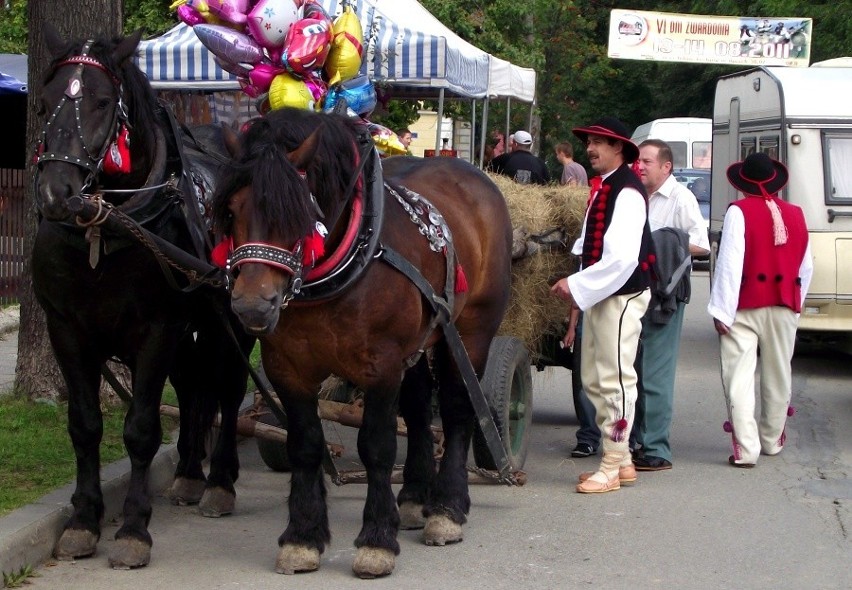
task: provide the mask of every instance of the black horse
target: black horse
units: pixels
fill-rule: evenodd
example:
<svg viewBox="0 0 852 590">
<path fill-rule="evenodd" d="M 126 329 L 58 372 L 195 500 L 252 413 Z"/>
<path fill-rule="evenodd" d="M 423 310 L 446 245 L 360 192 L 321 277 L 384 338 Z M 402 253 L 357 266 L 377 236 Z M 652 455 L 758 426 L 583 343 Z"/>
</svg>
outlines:
<svg viewBox="0 0 852 590">
<path fill-rule="evenodd" d="M 74 510 L 54 551 L 59 560 L 93 555 L 100 535 L 104 506 L 99 476 L 102 423 L 99 394 L 103 364 L 114 357 L 127 365 L 132 373 L 132 399 L 125 419 L 124 438 L 132 469 L 120 527 L 109 560 L 114 568 L 134 568 L 149 563 L 152 540 L 147 529 L 152 510 L 147 484 L 148 469 L 162 439 L 158 407 L 167 377 L 177 391 L 181 408 L 180 459 L 170 497 L 177 503 L 201 502 L 202 513 L 214 516 L 232 511 L 239 466 L 236 448 L 236 416 L 246 390 L 247 370 L 239 356 L 254 344 L 240 329 L 241 353 L 228 333 L 227 293 L 214 282 L 191 277 L 130 234 L 108 229 L 121 214 L 188 254 L 190 260 L 209 255 L 201 201 L 190 177 L 201 181 L 216 171 L 188 174 L 181 153 L 181 136 L 168 111 L 158 103 L 146 78 L 132 60 L 141 35 L 66 43 L 52 30 L 46 32 L 47 45 L 54 59 L 46 77 L 40 107 L 46 122 L 38 152 L 35 191 L 40 220 L 33 251 L 32 268 L 34 292 L 46 315 L 50 340 L 67 386 L 70 434 L 77 461 L 77 486 L 72 498 Z M 204 435 L 218 408 L 223 421 L 206 482 L 201 463 L 205 456 Z M 74 214 L 74 203 L 94 205 L 100 212 L 94 218 Z"/>
</svg>

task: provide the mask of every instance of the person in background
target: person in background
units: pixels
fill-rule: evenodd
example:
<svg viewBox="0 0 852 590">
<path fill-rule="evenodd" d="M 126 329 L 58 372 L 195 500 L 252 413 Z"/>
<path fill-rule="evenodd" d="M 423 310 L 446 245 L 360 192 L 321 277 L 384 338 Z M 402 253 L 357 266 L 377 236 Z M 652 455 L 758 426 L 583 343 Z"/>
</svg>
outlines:
<svg viewBox="0 0 852 590">
<path fill-rule="evenodd" d="M 560 184 L 570 186 L 588 186 L 588 180 L 587 173 L 584 167 L 573 160 L 573 145 L 569 142 L 563 142 L 556 145 L 555 152 L 557 159 L 563 168 Z"/>
<path fill-rule="evenodd" d="M 722 380 L 729 420 L 725 424 L 725 430 L 731 434 L 733 454 L 727 459 L 730 465 L 742 468 L 754 468 L 760 454 L 772 456 L 781 452 L 785 443 L 786 419 L 792 415 L 791 396 L 791 364 L 799 315 L 814 272 L 807 228 L 802 210 L 778 197 L 778 193 L 787 183 L 789 175 L 785 165 L 758 151 L 727 168 L 728 182 L 745 196 L 729 206 L 725 215 L 708 308 L 719 336 Z M 760 421 L 755 420 L 755 373 L 760 349 Z"/>
<path fill-rule="evenodd" d="M 648 219 L 655 245 L 657 265 L 651 304 L 642 322 L 640 361 L 641 365 L 639 394 L 634 431 L 636 435 L 634 447 L 642 450 L 634 452 L 633 463 L 638 471 L 656 471 L 672 469 L 672 453 L 669 439 L 674 401 L 675 378 L 685 306 L 690 297 L 691 256 L 709 255 L 709 239 L 696 197 L 672 175 L 673 155 L 669 145 L 660 139 L 648 139 L 639 144 L 638 168 L 640 179 L 648 194 Z M 660 292 L 668 287 L 668 294 Z"/>
<path fill-rule="evenodd" d="M 563 347 L 572 349 L 572 395 L 575 412 L 579 425 L 576 435 L 577 443 L 569 455 L 574 458 L 585 458 L 596 454 L 600 443 L 601 433 L 595 422 L 595 409 L 585 392 L 583 388 L 581 376 L 582 358 L 582 315 L 579 308 L 573 307 L 570 313 L 568 329 L 562 343 Z"/>
<path fill-rule="evenodd" d="M 650 299 L 650 267 L 653 262 L 652 238 L 647 219 L 647 199 L 644 187 L 629 165 L 639 157 L 639 148 L 630 141 L 626 127 L 617 118 L 605 117 L 592 125 L 573 129 L 574 134 L 585 144 L 591 166 L 601 176 L 593 183 L 582 231 L 572 250 L 582 260 L 579 271 L 555 283 L 551 289 L 553 294 L 583 311 L 582 358 L 581 376 L 583 387 L 595 408 L 597 424 L 602 434 L 603 455 L 597 471 L 580 474 L 577 493 L 601 493 L 613 491 L 637 480 L 628 445 L 637 394 L 637 375 L 634 367 L 643 317 Z"/>
<path fill-rule="evenodd" d="M 532 137 L 528 132 L 521 130 L 512 134 L 510 146 L 511 152 L 492 158 L 488 168 L 493 172 L 507 176 L 511 178 L 520 184 L 537 184 L 544 185 L 550 182 L 550 174 L 543 160 L 534 155 L 530 152 L 532 145 Z"/>
<path fill-rule="evenodd" d="M 412 133 L 408 128 L 401 129 L 396 132 L 400 142 L 405 148 L 405 149 L 410 151 L 410 145 L 412 141 Z"/>
</svg>

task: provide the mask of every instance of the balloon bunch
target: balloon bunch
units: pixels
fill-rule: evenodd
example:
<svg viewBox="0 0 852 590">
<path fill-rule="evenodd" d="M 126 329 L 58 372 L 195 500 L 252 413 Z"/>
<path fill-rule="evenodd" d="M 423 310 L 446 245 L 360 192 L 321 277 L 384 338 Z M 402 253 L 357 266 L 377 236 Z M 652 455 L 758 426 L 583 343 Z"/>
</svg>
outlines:
<svg viewBox="0 0 852 590">
<path fill-rule="evenodd" d="M 178 18 L 192 28 L 203 45 L 212 52 L 219 66 L 236 76 L 243 92 L 256 99 L 261 113 L 285 107 L 331 111 L 344 99 L 351 115 L 366 117 L 374 110 L 377 101 L 374 87 L 367 75 L 359 75 L 364 51 L 364 37 L 360 21 L 351 6 L 347 5 L 334 21 L 316 0 L 176 0 L 170 8 L 177 11 Z M 394 146 L 385 150 L 373 134 L 378 148 L 386 153 L 404 153 L 405 149 L 397 138 Z M 382 127 L 382 143 L 388 143 L 386 134 L 393 132 Z"/>
</svg>

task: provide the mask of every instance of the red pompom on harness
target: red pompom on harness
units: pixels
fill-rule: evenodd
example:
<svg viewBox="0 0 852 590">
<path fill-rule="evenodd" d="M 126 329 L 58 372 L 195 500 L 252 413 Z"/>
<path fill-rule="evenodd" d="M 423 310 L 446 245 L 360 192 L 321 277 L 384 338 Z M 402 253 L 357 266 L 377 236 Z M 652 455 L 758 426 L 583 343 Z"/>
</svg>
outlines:
<svg viewBox="0 0 852 590">
<path fill-rule="evenodd" d="M 210 257 L 211 263 L 220 268 L 226 268 L 228 259 L 233 249 L 233 239 L 229 236 L 225 236 L 213 249 Z"/>
<path fill-rule="evenodd" d="M 103 164 L 103 172 L 110 175 L 123 174 L 128 174 L 131 170 L 130 144 L 129 131 L 125 125 L 122 125 L 115 140 L 108 148 L 104 157 Z"/>
</svg>

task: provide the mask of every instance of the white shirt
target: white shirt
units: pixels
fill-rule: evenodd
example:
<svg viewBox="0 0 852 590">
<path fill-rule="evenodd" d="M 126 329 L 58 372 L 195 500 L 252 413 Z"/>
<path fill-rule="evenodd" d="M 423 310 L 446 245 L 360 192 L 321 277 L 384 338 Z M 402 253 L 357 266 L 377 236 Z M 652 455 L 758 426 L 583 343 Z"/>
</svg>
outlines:
<svg viewBox="0 0 852 590">
<path fill-rule="evenodd" d="M 593 265 L 584 268 L 568 277 L 568 285 L 575 302 L 580 309 L 584 311 L 613 294 L 628 280 L 638 265 L 638 258 L 646 214 L 646 205 L 644 197 L 636 189 L 625 187 L 618 194 L 611 222 L 604 234 L 601 259 Z M 584 218 L 583 231 L 572 247 L 572 253 L 581 256 L 583 247 L 587 219 Z M 586 217 L 592 208 L 591 203 L 586 212 Z M 595 196 L 595 201 L 598 197 L 600 190 Z M 607 178 L 612 172 L 602 177 Z"/>
<path fill-rule="evenodd" d="M 701 248 L 709 252 L 709 241 L 704 220 L 695 195 L 687 188 L 678 182 L 673 175 L 669 176 L 657 191 L 649 196 L 649 208 L 648 219 L 651 231 L 666 227 L 682 230 L 689 235 L 689 244 Z"/>
<path fill-rule="evenodd" d="M 723 223 L 724 229 L 722 233 L 714 274 L 709 303 L 707 309 L 711 316 L 728 326 L 733 325 L 737 309 L 742 276 L 745 247 L 745 220 L 741 209 L 736 206 L 728 207 Z M 801 301 L 805 300 L 813 274 L 813 262 L 809 241 L 799 271 L 801 281 Z"/>
</svg>

